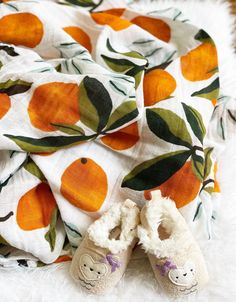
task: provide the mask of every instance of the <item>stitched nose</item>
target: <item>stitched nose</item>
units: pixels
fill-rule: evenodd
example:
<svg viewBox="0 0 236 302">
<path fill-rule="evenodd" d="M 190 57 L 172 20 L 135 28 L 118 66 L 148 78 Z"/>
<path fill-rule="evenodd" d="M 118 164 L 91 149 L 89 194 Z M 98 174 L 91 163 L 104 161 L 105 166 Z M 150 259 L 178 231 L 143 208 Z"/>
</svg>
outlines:
<svg viewBox="0 0 236 302">
<path fill-rule="evenodd" d="M 183 276 L 187 276 L 187 273 L 186 273 L 184 274 L 183 275 Z"/>
</svg>

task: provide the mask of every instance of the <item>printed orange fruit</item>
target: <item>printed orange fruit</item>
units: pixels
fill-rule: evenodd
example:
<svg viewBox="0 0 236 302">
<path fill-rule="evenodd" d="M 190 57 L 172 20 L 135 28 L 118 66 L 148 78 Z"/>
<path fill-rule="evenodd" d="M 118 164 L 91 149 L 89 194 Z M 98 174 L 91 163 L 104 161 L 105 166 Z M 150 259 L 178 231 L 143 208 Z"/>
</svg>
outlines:
<svg viewBox="0 0 236 302">
<path fill-rule="evenodd" d="M 174 78 L 166 71 L 161 69 L 155 69 L 145 74 L 144 79 L 143 85 L 144 93 L 144 102 L 145 106 L 151 106 L 162 100 L 166 99 L 167 98 L 175 91 L 176 87 L 176 82 Z"/>
<path fill-rule="evenodd" d="M 70 261 L 72 260 L 72 257 L 67 255 L 62 255 L 58 257 L 53 263 L 58 263 Z"/>
<path fill-rule="evenodd" d="M 90 212 L 94 212 L 100 209 L 106 197 L 108 188 L 107 178 L 106 174 L 102 168 L 93 160 L 89 158 L 80 158 L 68 166 L 64 172 L 61 178 L 61 193 L 70 203 L 79 208 L 86 211 Z"/>
<path fill-rule="evenodd" d="M 4 117 L 3 116 L 7 113 L 11 106 L 11 102 L 9 97 L 8 95 L 4 93 L 0 93 L 0 119 Z"/>
<path fill-rule="evenodd" d="M 217 100 L 218 99 L 212 99 L 211 101 L 214 107 L 215 105 L 216 107 Z"/>
<path fill-rule="evenodd" d="M 49 132 L 51 131 L 55 131 L 56 129 L 52 124 L 64 123 L 69 124 L 74 124 L 78 121 L 80 117 L 79 112 L 79 107 L 78 100 L 79 88 L 77 84 L 71 83 L 56 82 L 52 82 L 41 85 L 36 88 L 30 101 L 28 108 L 28 112 L 32 125 L 40 130 Z"/>
<path fill-rule="evenodd" d="M 18 225 L 22 230 L 29 231 L 46 227 L 50 224 L 51 219 L 53 211 L 56 207 L 56 202 L 54 197 L 48 184 L 44 183 L 41 183 L 36 186 L 23 195 L 18 202 L 16 219 Z"/>
<path fill-rule="evenodd" d="M 102 12 L 109 14 L 120 17 L 124 13 L 125 9 L 126 8 L 114 8 L 106 10 L 105 10 Z"/>
<path fill-rule="evenodd" d="M 143 29 L 147 31 L 154 36 L 159 39 L 165 42 L 169 42 L 169 41 L 171 37 L 171 31 L 170 27 L 167 23 L 162 20 L 144 16 L 138 16 L 131 20 L 132 23 L 135 24 Z"/>
<path fill-rule="evenodd" d="M 109 134 L 101 138 L 102 142 L 106 145 L 115 150 L 125 150 L 132 147 L 133 146 L 137 143 L 139 139 L 139 135 L 137 122 L 134 123 L 124 128 L 119 131 Z"/>
<path fill-rule="evenodd" d="M 68 26 L 70 27 L 66 27 L 62 29 L 67 33 L 77 42 L 83 46 L 90 52 L 92 51 L 92 47 L 90 38 L 86 32 L 79 27 L 75 26 Z"/>
<path fill-rule="evenodd" d="M 165 182 L 159 186 L 153 189 L 145 191 L 144 195 L 147 200 L 151 200 L 151 192 L 155 190 L 160 190 L 163 197 L 168 197 L 175 201 L 177 209 L 186 205 L 195 199 L 200 190 L 201 182 L 194 174 L 192 169 L 192 165 L 190 161 L 189 161 L 184 164 L 184 166 Z"/>
<path fill-rule="evenodd" d="M 0 42 L 8 43 L 17 45 L 21 45 L 32 48 L 36 47 L 41 41 L 43 36 L 43 24 L 36 15 L 29 13 L 16 13 L 10 14 L 5 16 L 0 19 Z"/>
<path fill-rule="evenodd" d="M 31 152 L 31 154 L 41 156 L 49 156 L 56 152 L 57 151 L 53 151 L 51 152 Z"/>
<path fill-rule="evenodd" d="M 217 163 L 215 163 L 214 168 L 214 187 L 213 192 L 219 192 L 217 193 L 221 192 L 219 184 L 216 178 L 216 176 L 218 168 Z"/>
<path fill-rule="evenodd" d="M 100 12 L 95 12 L 97 13 L 91 13 L 91 16 L 96 23 L 100 25 L 109 25 L 113 30 L 118 31 L 125 29 L 132 25 L 129 21 L 112 14 Z"/>
<path fill-rule="evenodd" d="M 209 43 L 205 42 L 207 43 L 203 43 L 194 49 L 189 52 L 184 56 L 182 56 L 180 60 L 182 73 L 185 78 L 190 81 L 199 81 L 209 79 L 216 71 L 218 64 L 217 57 L 217 53 L 215 45 L 213 43 Z"/>
</svg>

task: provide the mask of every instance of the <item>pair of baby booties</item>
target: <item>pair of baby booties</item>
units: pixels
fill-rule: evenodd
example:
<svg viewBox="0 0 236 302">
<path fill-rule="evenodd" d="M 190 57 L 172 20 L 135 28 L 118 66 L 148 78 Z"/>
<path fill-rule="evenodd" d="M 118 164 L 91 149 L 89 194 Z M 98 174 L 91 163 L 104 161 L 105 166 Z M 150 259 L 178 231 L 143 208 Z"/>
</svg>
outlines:
<svg viewBox="0 0 236 302">
<path fill-rule="evenodd" d="M 208 279 L 208 274 L 204 259 L 200 249 L 188 228 L 184 219 L 177 209 L 174 202 L 168 199 L 162 197 L 160 191 L 155 191 L 152 195 L 152 200 L 146 203 L 141 211 L 135 203 L 129 199 L 122 203 L 116 204 L 90 226 L 84 239 L 79 247 L 76 251 L 71 264 L 70 272 L 72 277 L 87 291 L 94 294 L 104 294 L 110 291 L 119 281 L 122 277 L 129 262 L 132 251 L 138 240 L 146 252 L 149 259 L 157 281 L 164 291 L 172 297 L 177 298 L 195 293 L 207 283 Z"/>
</svg>

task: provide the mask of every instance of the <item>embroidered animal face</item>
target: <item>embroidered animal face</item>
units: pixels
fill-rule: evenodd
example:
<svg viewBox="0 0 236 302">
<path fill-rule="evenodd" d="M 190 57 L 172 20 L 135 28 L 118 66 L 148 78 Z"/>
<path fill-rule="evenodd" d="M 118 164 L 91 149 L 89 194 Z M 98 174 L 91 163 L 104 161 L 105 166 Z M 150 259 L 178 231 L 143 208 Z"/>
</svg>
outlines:
<svg viewBox="0 0 236 302">
<path fill-rule="evenodd" d="M 171 269 L 168 273 L 169 280 L 174 284 L 178 286 L 182 286 L 187 287 L 193 284 L 195 280 L 196 271 L 195 269 L 195 265 L 192 261 L 188 261 L 181 267 L 176 267 L 175 269 Z"/>
<path fill-rule="evenodd" d="M 91 256 L 87 254 L 83 254 L 80 258 L 79 263 L 80 270 L 83 276 L 86 280 L 93 281 L 98 280 L 106 275 L 108 271 L 107 265 L 104 263 L 94 261 L 94 260 Z"/>
</svg>

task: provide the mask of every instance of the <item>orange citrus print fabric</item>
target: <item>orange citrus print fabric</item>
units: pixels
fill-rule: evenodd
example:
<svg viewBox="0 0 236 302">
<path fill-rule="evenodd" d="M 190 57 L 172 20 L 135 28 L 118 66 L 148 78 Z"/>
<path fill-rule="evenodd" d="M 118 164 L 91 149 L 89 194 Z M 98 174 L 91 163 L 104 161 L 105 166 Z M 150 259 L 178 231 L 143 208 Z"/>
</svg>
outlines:
<svg viewBox="0 0 236 302">
<path fill-rule="evenodd" d="M 8 111 L 10 109 L 11 105 L 10 99 L 8 95 L 3 93 L 3 95 L 1 92 L 0 97 L 0 119 L 4 117 L 4 116 Z"/>
<path fill-rule="evenodd" d="M 68 26 L 63 28 L 65 32 L 69 34 L 74 40 L 83 46 L 90 52 L 92 51 L 92 47 L 90 38 L 86 32 L 79 27 L 73 26 Z"/>
<path fill-rule="evenodd" d="M 186 162 L 183 167 L 165 182 L 154 190 L 161 190 L 162 196 L 166 197 L 170 197 L 171 199 L 175 201 L 177 208 L 180 208 L 186 205 L 196 198 L 200 188 L 201 184 L 200 180 L 197 178 L 193 172 L 191 162 Z M 144 195 L 145 195 L 146 199 L 151 200 L 151 194 L 150 194 L 152 190 L 148 190 L 150 191 L 145 191 Z"/>
<path fill-rule="evenodd" d="M 214 75 L 218 66 L 217 58 L 217 54 L 215 45 L 212 43 L 202 43 L 202 44 L 185 55 L 185 56 L 181 57 L 181 68 L 183 76 L 188 80 L 193 81 L 200 81 L 208 79 Z"/>
<path fill-rule="evenodd" d="M 124 150 L 128 149 L 132 147 L 138 142 L 139 138 L 138 125 L 137 123 L 134 123 L 130 125 L 117 132 L 110 134 L 107 135 L 102 138 L 101 139 L 104 144 L 110 147 L 115 150 Z"/>
<path fill-rule="evenodd" d="M 23 230 L 27 231 L 31 231 L 37 229 L 47 227 L 50 223 L 52 216 L 53 211 L 56 207 L 56 202 L 54 197 L 51 191 L 49 186 L 45 183 L 41 183 L 30 190 L 23 195 L 18 202 L 17 211 L 16 217 L 18 226 Z"/>
<path fill-rule="evenodd" d="M 89 212 L 93 212 L 99 210 L 103 203 L 107 194 L 108 186 L 107 177 L 103 169 L 96 162 L 91 159 L 87 158 L 81 158 L 72 163 L 64 172 L 61 179 L 61 192 L 64 197 L 71 203 L 75 206 L 81 209 Z M 80 182 L 80 185 L 77 184 Z"/>
<path fill-rule="evenodd" d="M 115 31 L 120 31 L 125 29 L 132 25 L 133 24 L 124 19 L 119 17 L 116 15 L 105 12 L 100 12 L 96 13 L 91 13 L 91 16 L 92 18 L 97 24 L 102 25 L 108 25 Z"/>
<path fill-rule="evenodd" d="M 232 136 L 231 130 L 236 120 L 235 110 L 229 97 L 219 94 L 220 84 L 216 46 L 207 32 L 191 24 L 181 11 L 175 8 L 159 11 L 142 12 L 131 7 L 126 0 L 77 1 L 60 0 L 60 4 L 40 1 L 29 2 L 20 0 L 0 4 L 0 219 L 0 254 L 2 245 L 33 254 L 32 259 L 23 255 L 18 259 L 25 259 L 25 265 L 41 266 L 46 264 L 70 261 L 73 249 L 79 245 L 90 223 L 111 206 L 128 198 L 145 204 L 150 199 L 153 191 L 160 190 L 163 196 L 171 198 L 183 214 L 188 223 L 197 223 L 198 234 L 212 236 L 210 226 L 216 210 L 215 199 L 220 190 L 216 175 L 219 146 Z M 16 261 L 9 250 L 8 262 Z M 0 266 L 5 265 L 0 256 Z"/>
<path fill-rule="evenodd" d="M 110 9 L 103 11 L 104 13 L 109 14 L 116 16 L 121 17 L 125 11 L 125 8 L 113 8 L 111 9 Z"/>
<path fill-rule="evenodd" d="M 167 23 L 160 19 L 157 19 L 144 16 L 138 16 L 131 20 L 131 22 L 135 24 L 148 32 L 157 38 L 165 42 L 169 42 L 169 41 L 171 37 L 171 31 L 170 27 Z"/>
<path fill-rule="evenodd" d="M 170 75 L 167 71 L 159 69 L 154 69 L 145 74 L 144 79 L 143 87 L 144 95 L 144 102 L 145 106 L 151 106 L 162 100 L 166 99 L 171 96 L 171 95 L 174 91 L 176 88 L 176 82 L 172 75 Z"/>
<path fill-rule="evenodd" d="M 213 192 L 215 192 L 219 193 L 221 191 L 220 188 L 219 184 L 216 177 L 218 169 L 218 167 L 217 163 L 215 163 L 214 168 L 214 178 L 215 182 L 214 183 L 214 187 Z"/>
<path fill-rule="evenodd" d="M 33 126 L 43 131 L 55 131 L 56 129 L 52 124 L 63 123 L 74 124 L 80 119 L 78 104 L 79 100 L 78 96 L 79 90 L 78 84 L 57 82 L 52 82 L 41 85 L 36 88 L 30 101 L 28 109 L 30 120 Z"/>
<path fill-rule="evenodd" d="M 64 256 L 59 256 L 54 262 L 54 263 L 58 263 L 70 261 L 72 260 L 72 257 L 67 255 L 62 255 Z"/>
<path fill-rule="evenodd" d="M 0 19 L 0 41 L 6 43 L 25 46 L 30 48 L 34 48 L 41 42 L 44 32 L 43 28 L 43 24 L 39 18 L 35 15 L 31 13 L 18 13 L 14 14 L 10 14 L 5 16 Z"/>
</svg>

